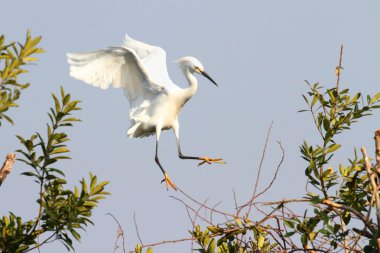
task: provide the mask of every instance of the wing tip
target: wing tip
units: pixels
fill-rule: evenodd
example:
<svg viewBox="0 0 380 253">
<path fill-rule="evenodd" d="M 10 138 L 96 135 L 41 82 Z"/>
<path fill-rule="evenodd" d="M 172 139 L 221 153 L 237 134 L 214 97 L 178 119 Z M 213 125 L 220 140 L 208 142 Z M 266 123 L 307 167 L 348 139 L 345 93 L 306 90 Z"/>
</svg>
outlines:
<svg viewBox="0 0 380 253">
<path fill-rule="evenodd" d="M 127 42 L 133 40 L 129 35 L 130 34 L 126 33 L 125 33 L 123 41 L 123 44 L 129 43 Z"/>
</svg>

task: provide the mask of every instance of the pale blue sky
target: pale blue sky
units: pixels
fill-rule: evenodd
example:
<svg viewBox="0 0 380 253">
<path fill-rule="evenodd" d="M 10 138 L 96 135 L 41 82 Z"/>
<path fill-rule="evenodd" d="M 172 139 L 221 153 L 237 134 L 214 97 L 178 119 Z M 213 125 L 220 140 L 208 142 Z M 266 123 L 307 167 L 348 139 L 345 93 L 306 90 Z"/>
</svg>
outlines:
<svg viewBox="0 0 380 253">
<path fill-rule="evenodd" d="M 344 43 L 342 86 L 368 94 L 379 93 L 380 39 L 380 1 L 234 1 L 164 1 L 7 1 L 1 0 L 0 33 L 5 34 L 8 40 L 24 40 L 27 28 L 34 36 L 43 35 L 41 46 L 47 51 L 22 79 L 33 84 L 22 96 L 19 109 L 10 111 L 16 126 L 5 124 L 0 129 L 1 140 L 0 157 L 21 147 L 14 135 L 29 136 L 37 130 L 44 133 L 48 109 L 52 104 L 50 93 L 59 91 L 60 84 L 75 98 L 82 100 L 83 110 L 76 115 L 84 121 L 67 130 L 72 140 L 69 145 L 73 159 L 61 165 L 69 179 L 77 181 L 91 171 L 101 179 L 112 181 L 108 189 L 113 194 L 100 204 L 93 218 L 95 225 L 88 227 L 81 244 L 75 243 L 76 252 L 112 252 L 117 226 L 106 213 L 114 214 L 126 230 L 127 249 L 132 249 L 137 241 L 133 220 L 135 211 L 144 243 L 188 237 L 191 225 L 184 207 L 168 196 L 184 197 L 174 191 L 166 192 L 164 185 L 159 185 L 162 175 L 154 160 L 154 138 L 128 139 L 126 133 L 129 126 L 128 103 L 121 90 L 111 89 L 104 91 L 70 78 L 65 56 L 66 52 L 90 51 L 120 44 L 126 31 L 136 39 L 163 47 L 167 52 L 169 73 L 175 83 L 182 87 L 186 84 L 181 72 L 172 61 L 189 54 L 200 59 L 208 73 L 219 83 L 219 89 L 200 76 L 198 93 L 186 105 L 180 117 L 182 147 L 185 154 L 223 157 L 229 164 L 198 167 L 196 162 L 178 159 L 173 132 L 169 131 L 161 135 L 160 155 L 162 163 L 175 183 L 188 193 L 201 201 L 209 198 L 210 205 L 223 201 L 219 207 L 232 212 L 234 205 L 232 189 L 236 192 L 239 204 L 245 202 L 251 193 L 268 126 L 274 122 L 260 187 L 266 186 L 280 158 L 280 151 L 275 141 L 281 141 L 286 150 L 286 158 L 276 183 L 261 200 L 275 200 L 290 197 L 302 197 L 305 184 L 304 164 L 299 154 L 299 146 L 304 139 L 314 143 L 318 140 L 309 115 L 296 112 L 305 107 L 301 94 L 306 90 L 304 79 L 327 86 L 335 84 L 335 67 L 338 62 L 340 44 Z M 14 170 L 0 189 L 1 215 L 10 211 L 28 218 L 35 217 L 37 213 L 36 197 L 38 188 L 29 179 L 18 175 L 26 168 L 22 163 L 16 163 Z M 351 132 L 338 138 L 343 145 L 339 154 L 343 160 L 351 155 L 354 147 L 366 146 L 369 152 L 373 151 L 373 131 L 380 126 L 380 112 L 353 127 Z M 190 243 L 156 247 L 155 252 L 190 252 Z M 50 246 L 56 252 L 65 252 L 65 248 L 58 243 Z"/>
</svg>

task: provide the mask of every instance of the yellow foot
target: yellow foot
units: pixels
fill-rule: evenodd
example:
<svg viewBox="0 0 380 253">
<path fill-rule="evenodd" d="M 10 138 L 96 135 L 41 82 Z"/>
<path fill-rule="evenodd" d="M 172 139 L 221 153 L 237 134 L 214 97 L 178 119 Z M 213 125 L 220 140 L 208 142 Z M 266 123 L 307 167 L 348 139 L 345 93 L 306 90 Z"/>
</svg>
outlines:
<svg viewBox="0 0 380 253">
<path fill-rule="evenodd" d="M 170 179 L 167 173 L 165 173 L 165 179 L 162 180 L 162 182 L 165 181 L 166 185 L 166 189 L 169 190 L 169 185 L 175 190 L 177 190 L 176 186 L 174 184 Z"/>
<path fill-rule="evenodd" d="M 227 162 L 224 162 L 222 158 L 214 158 L 204 157 L 200 157 L 201 160 L 204 160 L 197 165 L 200 166 L 206 163 L 210 164 L 213 163 L 225 164 Z"/>
</svg>

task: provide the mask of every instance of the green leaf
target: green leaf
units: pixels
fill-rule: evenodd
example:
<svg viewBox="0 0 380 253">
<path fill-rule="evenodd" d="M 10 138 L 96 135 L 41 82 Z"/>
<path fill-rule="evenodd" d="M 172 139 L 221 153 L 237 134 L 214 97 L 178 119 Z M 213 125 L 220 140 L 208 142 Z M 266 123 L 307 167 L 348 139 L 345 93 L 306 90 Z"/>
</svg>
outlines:
<svg viewBox="0 0 380 253">
<path fill-rule="evenodd" d="M 21 174 L 21 175 L 30 176 L 39 176 L 35 174 L 36 173 L 30 172 L 24 172 L 22 173 Z"/>
<path fill-rule="evenodd" d="M 260 250 L 262 247 L 263 247 L 265 239 L 263 235 L 261 234 L 260 233 L 258 240 L 257 241 L 257 245 Z"/>
<path fill-rule="evenodd" d="M 80 233 L 78 233 L 73 229 L 70 230 L 70 231 L 74 238 L 78 241 L 80 241 L 81 236 L 78 234 Z"/>
<path fill-rule="evenodd" d="M 68 94 L 64 96 L 63 101 L 62 99 L 63 106 L 67 105 L 67 104 L 70 100 L 70 94 Z"/>
<path fill-rule="evenodd" d="M 14 122 L 11 118 L 4 114 L 2 114 L 2 118 L 3 116 L 10 124 L 14 125 Z"/>
<path fill-rule="evenodd" d="M 78 110 L 81 108 L 77 107 L 76 107 L 79 102 L 81 101 L 78 100 L 74 100 L 76 101 L 72 101 L 67 104 L 63 111 L 65 113 L 67 113 L 73 110 Z"/>
<path fill-rule="evenodd" d="M 97 177 L 95 176 L 90 175 L 90 179 L 91 177 L 90 182 L 90 190 L 92 191 L 96 185 L 97 181 Z"/>
<path fill-rule="evenodd" d="M 313 232 L 309 234 L 309 239 L 311 242 L 314 241 L 314 240 L 317 235 L 317 233 L 315 232 Z"/>
<path fill-rule="evenodd" d="M 326 132 L 330 130 L 330 121 L 326 118 L 324 118 L 323 121 L 323 125 L 324 129 Z"/>
<path fill-rule="evenodd" d="M 61 148 L 57 148 L 53 149 L 53 151 L 49 153 L 51 155 L 60 153 L 64 153 L 69 152 L 69 149 L 65 147 L 59 147 Z"/>
<path fill-rule="evenodd" d="M 307 104 L 309 104 L 307 97 L 304 95 L 302 95 L 302 96 Z"/>
<path fill-rule="evenodd" d="M 60 112 L 61 110 L 60 103 L 58 99 L 54 93 L 52 93 L 52 96 L 54 100 L 55 104 L 55 110 L 56 112 Z"/>
<path fill-rule="evenodd" d="M 285 237 L 289 237 L 293 236 L 296 232 L 297 231 L 293 231 L 289 232 L 284 235 Z"/>
<path fill-rule="evenodd" d="M 62 98 L 66 97 L 65 96 L 65 92 L 63 86 L 60 86 L 61 99 Z"/>
<path fill-rule="evenodd" d="M 314 107 L 315 104 L 318 100 L 319 96 L 318 95 L 314 95 L 311 105 L 311 107 Z"/>
<path fill-rule="evenodd" d="M 137 244 L 135 248 L 135 253 L 141 253 L 142 252 L 142 248 L 140 244 Z"/>
<path fill-rule="evenodd" d="M 216 246 L 216 242 L 214 238 L 213 237 L 208 245 L 207 252 L 208 253 L 214 253 L 215 251 Z"/>
<path fill-rule="evenodd" d="M 375 96 L 371 98 L 373 99 L 371 99 L 369 104 L 373 104 L 377 102 L 378 102 L 378 101 L 380 98 L 380 92 L 378 93 L 375 95 L 373 95 Z"/>
<path fill-rule="evenodd" d="M 306 246 L 307 244 L 307 235 L 306 234 L 302 234 L 301 238 L 301 242 L 303 246 Z"/>
<path fill-rule="evenodd" d="M 19 252 L 25 252 L 25 249 L 26 251 L 29 247 L 30 246 L 24 245 L 20 247 L 16 250 L 16 253 Z"/>
<path fill-rule="evenodd" d="M 285 226 L 289 227 L 290 228 L 294 228 L 294 222 L 289 220 L 284 220 L 283 222 Z"/>
<path fill-rule="evenodd" d="M 110 181 L 106 181 L 102 182 L 97 185 L 91 189 L 91 188 L 90 186 L 91 191 L 90 195 L 94 195 L 100 193 L 102 191 L 103 191 L 105 184 L 106 186 L 109 182 Z"/>
<path fill-rule="evenodd" d="M 331 153 L 335 151 L 341 147 L 341 145 L 339 144 L 333 144 L 330 146 L 329 147 L 327 150 L 327 153 Z"/>
</svg>

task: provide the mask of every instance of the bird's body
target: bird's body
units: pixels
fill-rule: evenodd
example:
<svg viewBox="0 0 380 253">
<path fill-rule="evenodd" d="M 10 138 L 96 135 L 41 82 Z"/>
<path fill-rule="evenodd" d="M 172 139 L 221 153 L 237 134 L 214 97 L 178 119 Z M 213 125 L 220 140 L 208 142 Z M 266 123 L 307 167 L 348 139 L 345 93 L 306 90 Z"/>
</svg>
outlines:
<svg viewBox="0 0 380 253">
<path fill-rule="evenodd" d="M 128 137 L 145 137 L 156 133 L 156 126 L 161 123 L 162 130 L 167 130 L 172 128 L 178 124 L 178 117 L 181 110 L 184 105 L 187 101 L 186 96 L 186 92 L 182 89 L 177 89 L 169 91 L 165 90 L 160 92 L 150 100 L 145 100 L 139 107 L 131 109 L 130 114 L 131 122 L 131 126 L 127 133 L 128 133 Z"/>
<path fill-rule="evenodd" d="M 159 161 L 158 156 L 158 142 L 161 131 L 164 130 L 173 129 L 176 136 L 179 157 L 182 159 L 194 159 L 204 161 L 199 164 L 216 162 L 223 163 L 220 159 L 213 159 L 206 157 L 195 157 L 182 155 L 179 140 L 179 128 L 178 117 L 181 110 L 185 104 L 195 93 L 197 89 L 197 81 L 193 73 L 198 73 L 203 75 L 216 84 L 204 70 L 202 65 L 198 60 L 193 57 L 183 57 L 177 61 L 188 82 L 188 87 L 181 88 L 174 84 L 169 77 L 166 66 L 166 53 L 162 48 L 149 45 L 126 36 L 122 46 L 114 47 L 104 50 L 100 50 L 93 52 L 78 54 L 67 54 L 70 67 L 70 75 L 75 78 L 102 89 L 107 89 L 110 85 L 116 88 L 123 88 L 130 104 L 130 112 L 131 126 L 127 133 L 130 138 L 141 137 L 145 137 L 156 133 L 156 161 L 160 168 L 164 174 L 167 185 L 169 184 L 175 189 L 174 185 L 169 178 Z"/>
</svg>

